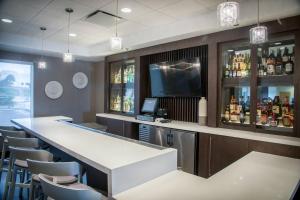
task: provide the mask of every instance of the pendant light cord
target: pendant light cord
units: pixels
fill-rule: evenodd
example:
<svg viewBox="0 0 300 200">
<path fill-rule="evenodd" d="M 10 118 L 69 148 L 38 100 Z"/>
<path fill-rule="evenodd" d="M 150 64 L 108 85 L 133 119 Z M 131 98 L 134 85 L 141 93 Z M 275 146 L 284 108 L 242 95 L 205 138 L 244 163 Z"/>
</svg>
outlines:
<svg viewBox="0 0 300 200">
<path fill-rule="evenodd" d="M 44 45 L 44 34 L 45 30 L 42 30 L 42 59 L 43 59 Z"/>
<path fill-rule="evenodd" d="M 260 4 L 259 6 L 260 2 L 261 1 L 257 0 L 258 5 L 257 14 L 257 21 L 258 27 L 260 24 L 259 19 L 260 15 L 259 17 Z"/>
<path fill-rule="evenodd" d="M 69 54 L 70 40 L 70 11 L 68 14 L 68 52 Z"/>
<path fill-rule="evenodd" d="M 116 0 L 116 11 L 115 24 L 116 34 L 115 32 L 116 36 L 117 38 L 118 36 L 118 31 L 117 26 L 118 22 L 117 24 L 118 18 L 118 0 Z"/>
</svg>

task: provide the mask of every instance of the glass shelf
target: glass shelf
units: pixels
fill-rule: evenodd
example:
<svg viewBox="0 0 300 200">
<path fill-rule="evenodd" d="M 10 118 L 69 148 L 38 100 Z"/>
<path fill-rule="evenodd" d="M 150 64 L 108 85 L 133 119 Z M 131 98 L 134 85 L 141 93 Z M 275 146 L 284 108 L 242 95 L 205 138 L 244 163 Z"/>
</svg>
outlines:
<svg viewBox="0 0 300 200">
<path fill-rule="evenodd" d="M 110 109 L 111 111 L 123 113 L 128 114 L 134 114 L 134 99 L 135 77 L 135 60 L 132 59 L 119 62 L 111 63 L 110 68 Z"/>
<path fill-rule="evenodd" d="M 235 126 L 247 126 L 251 124 L 250 119 L 250 87 L 251 65 L 251 51 L 250 47 L 248 43 L 227 43 L 221 45 L 221 67 L 222 71 L 221 94 L 221 121 L 223 124 Z"/>
<path fill-rule="evenodd" d="M 256 124 L 258 128 L 269 130 L 276 130 L 280 131 L 291 132 L 293 131 L 294 115 L 294 86 L 269 86 L 271 87 L 265 86 L 258 86 L 258 96 L 256 118 Z"/>
</svg>

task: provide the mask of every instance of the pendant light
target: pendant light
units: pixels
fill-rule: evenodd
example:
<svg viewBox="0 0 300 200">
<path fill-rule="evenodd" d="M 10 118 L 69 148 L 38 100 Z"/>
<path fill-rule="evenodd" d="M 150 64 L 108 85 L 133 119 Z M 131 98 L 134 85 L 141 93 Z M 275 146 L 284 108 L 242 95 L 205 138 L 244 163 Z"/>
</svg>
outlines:
<svg viewBox="0 0 300 200">
<path fill-rule="evenodd" d="M 63 61 L 69 63 L 74 61 L 74 57 L 73 56 L 71 52 L 70 54 L 70 16 L 73 11 L 73 9 L 71 8 L 66 8 L 65 10 L 68 14 L 68 48 L 67 52 L 63 54 Z"/>
<path fill-rule="evenodd" d="M 268 31 L 266 26 L 260 26 L 259 19 L 259 0 L 258 0 L 257 5 L 258 3 L 257 14 L 257 26 L 250 29 L 250 43 L 253 44 L 260 44 L 268 41 Z"/>
<path fill-rule="evenodd" d="M 111 50 L 114 51 L 118 51 L 122 50 L 122 38 L 120 37 L 118 37 L 118 28 L 117 30 L 118 22 L 118 0 L 116 0 L 116 9 L 115 24 L 115 36 L 111 37 L 110 42 L 111 46 Z"/>
<path fill-rule="evenodd" d="M 44 34 L 46 30 L 46 27 L 40 27 L 41 32 L 42 30 L 42 34 L 41 43 L 42 41 L 41 48 L 41 53 L 42 55 L 38 63 L 38 68 L 41 69 L 46 69 L 47 65 L 44 59 L 43 60 L 44 46 Z"/>
<path fill-rule="evenodd" d="M 239 21 L 239 4 L 238 2 L 230 1 L 226 0 L 228 1 L 222 3 L 218 5 L 217 10 L 218 15 L 218 19 L 220 26 L 224 27 L 228 27 L 238 25 Z"/>
</svg>

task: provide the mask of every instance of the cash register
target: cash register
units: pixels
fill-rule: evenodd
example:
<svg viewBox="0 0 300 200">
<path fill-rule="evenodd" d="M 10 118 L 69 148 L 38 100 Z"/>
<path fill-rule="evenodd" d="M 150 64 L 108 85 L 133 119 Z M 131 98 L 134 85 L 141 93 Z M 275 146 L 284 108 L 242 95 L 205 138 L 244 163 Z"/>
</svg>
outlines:
<svg viewBox="0 0 300 200">
<path fill-rule="evenodd" d="M 145 114 L 137 115 L 136 118 L 137 120 L 146 121 L 154 122 L 156 117 L 156 113 L 158 106 L 158 99 L 156 98 L 146 98 L 143 105 L 141 112 Z"/>
</svg>

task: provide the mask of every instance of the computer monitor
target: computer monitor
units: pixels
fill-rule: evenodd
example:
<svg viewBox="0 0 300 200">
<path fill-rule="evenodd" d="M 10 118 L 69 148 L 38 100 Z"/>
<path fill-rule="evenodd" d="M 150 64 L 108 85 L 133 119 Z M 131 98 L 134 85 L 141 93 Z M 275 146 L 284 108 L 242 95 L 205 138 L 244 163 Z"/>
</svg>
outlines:
<svg viewBox="0 0 300 200">
<path fill-rule="evenodd" d="M 156 98 L 146 98 L 143 105 L 142 110 L 143 113 L 149 113 L 154 114 L 156 112 L 158 105 L 158 99 Z"/>
</svg>

